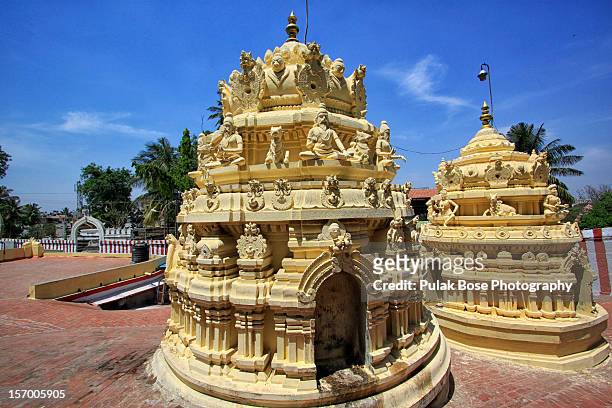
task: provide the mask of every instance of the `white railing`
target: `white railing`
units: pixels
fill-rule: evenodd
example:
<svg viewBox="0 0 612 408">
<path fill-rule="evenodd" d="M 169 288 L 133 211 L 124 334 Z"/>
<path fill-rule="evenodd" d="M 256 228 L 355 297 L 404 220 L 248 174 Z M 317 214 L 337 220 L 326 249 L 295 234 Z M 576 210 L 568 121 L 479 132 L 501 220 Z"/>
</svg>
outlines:
<svg viewBox="0 0 612 408">
<path fill-rule="evenodd" d="M 165 240 L 103 240 L 99 242 L 99 253 L 106 254 L 131 254 L 133 246 L 136 242 L 145 242 L 149 244 L 149 255 L 166 255 L 167 246 Z M 37 240 L 43 247 L 45 251 L 61 252 L 66 253 L 73 253 L 77 252 L 77 248 L 76 243 L 70 240 L 58 239 L 41 239 Z M 0 238 L 0 249 L 19 248 L 29 239 L 22 239 Z"/>
</svg>

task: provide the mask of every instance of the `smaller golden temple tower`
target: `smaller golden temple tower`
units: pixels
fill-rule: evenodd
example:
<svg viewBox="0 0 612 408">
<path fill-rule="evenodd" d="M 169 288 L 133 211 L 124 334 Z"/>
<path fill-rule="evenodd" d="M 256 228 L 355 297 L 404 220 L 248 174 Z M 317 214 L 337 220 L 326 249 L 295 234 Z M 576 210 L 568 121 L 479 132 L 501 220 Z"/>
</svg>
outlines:
<svg viewBox="0 0 612 408">
<path fill-rule="evenodd" d="M 559 198 L 556 185 L 549 185 L 549 167 L 545 153 L 523 153 L 514 150 L 514 145 L 491 125 L 492 117 L 485 101 L 482 107 L 482 127 L 461 151 L 460 157 L 451 161 L 442 161 L 434 177 L 439 193 L 428 202 L 428 214 L 431 221 L 421 232 L 422 242 L 426 250 L 440 256 L 479 260 L 483 266 L 482 270 L 465 270 L 460 275 L 451 271 L 437 271 L 436 278 L 456 284 L 455 289 L 438 294 L 443 306 L 432 308 L 447 338 L 455 345 L 524 363 L 558 369 L 580 369 L 598 364 L 608 356 L 609 348 L 601 334 L 606 329 L 608 313 L 592 301 L 593 274 L 584 251 L 579 248 L 581 233 L 576 223 L 562 222 L 569 211 Z"/>
</svg>

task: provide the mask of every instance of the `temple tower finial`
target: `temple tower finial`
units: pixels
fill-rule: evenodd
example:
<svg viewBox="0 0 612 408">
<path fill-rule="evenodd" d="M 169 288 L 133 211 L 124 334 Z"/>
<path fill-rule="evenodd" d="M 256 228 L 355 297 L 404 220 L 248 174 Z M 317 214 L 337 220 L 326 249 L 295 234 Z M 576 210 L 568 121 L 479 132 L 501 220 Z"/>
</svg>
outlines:
<svg viewBox="0 0 612 408">
<path fill-rule="evenodd" d="M 285 29 L 285 30 L 289 37 L 285 42 L 289 42 L 298 41 L 297 37 L 298 31 L 299 33 L 299 28 L 296 23 L 297 22 L 297 18 L 292 10 L 291 13 L 288 18 L 288 24 Z"/>
<path fill-rule="evenodd" d="M 489 112 L 489 108 L 486 102 L 487 101 L 484 101 L 481 110 L 482 108 L 482 113 L 480 117 L 480 119 L 482 122 L 482 128 L 488 128 L 486 127 L 491 127 L 490 121 L 491 122 L 493 118 L 491 114 Z"/>
</svg>

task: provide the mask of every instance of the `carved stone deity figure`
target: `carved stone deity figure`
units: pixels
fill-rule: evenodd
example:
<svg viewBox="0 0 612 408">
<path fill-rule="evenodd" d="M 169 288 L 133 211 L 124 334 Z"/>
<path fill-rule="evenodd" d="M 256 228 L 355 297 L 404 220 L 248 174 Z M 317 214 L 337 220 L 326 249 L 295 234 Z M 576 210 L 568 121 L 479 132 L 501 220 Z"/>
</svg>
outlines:
<svg viewBox="0 0 612 408">
<path fill-rule="evenodd" d="M 270 128 L 270 146 L 265 159 L 265 164 L 277 164 L 281 163 L 288 164 L 289 162 L 289 150 L 284 151 L 281 136 L 282 138 L 282 127 L 278 126 L 275 126 Z"/>
<path fill-rule="evenodd" d="M 569 212 L 567 204 L 562 204 L 561 200 L 558 196 L 558 190 L 556 184 L 552 184 L 548 186 L 549 193 L 546 197 L 543 204 L 545 217 L 559 222 L 565 218 Z"/>
<path fill-rule="evenodd" d="M 353 113 L 355 117 L 360 118 L 364 118 L 366 114 L 367 103 L 366 102 L 366 92 L 364 84 L 364 81 L 366 73 L 366 65 L 359 65 L 355 70 L 353 74 L 348 78 L 348 82 L 350 87 L 350 91 L 354 102 Z"/>
<path fill-rule="evenodd" d="M 338 223 L 333 223 L 329 225 L 328 233 L 333 243 L 330 247 L 330 250 L 335 257 L 340 254 L 348 251 L 352 245 L 351 235 L 347 232 L 343 232 Z"/>
<path fill-rule="evenodd" d="M 404 156 L 396 154 L 395 150 L 390 143 L 390 135 L 391 131 L 386 121 L 382 121 L 379 130 L 379 135 L 376 144 L 376 148 L 377 164 L 384 168 L 398 169 L 401 167 L 396 164 L 394 160 L 406 160 Z"/>
<path fill-rule="evenodd" d="M 342 102 L 350 103 L 351 98 L 349 89 L 344 75 L 345 69 L 345 65 L 342 59 L 339 58 L 330 63 L 330 75 L 328 77 L 330 93 L 329 92 L 328 98 L 338 100 Z"/>
<path fill-rule="evenodd" d="M 397 217 L 399 218 L 392 219 L 387 233 L 387 250 L 392 251 L 397 251 L 405 249 L 404 243 L 405 245 L 404 228 L 403 230 L 404 224 L 402 217 Z"/>
<path fill-rule="evenodd" d="M 509 205 L 505 204 L 500 200 L 496 194 L 492 194 L 489 201 L 490 205 L 488 209 L 486 209 L 482 216 L 512 216 L 516 215 L 516 209 Z"/>
<path fill-rule="evenodd" d="M 198 255 L 197 244 L 195 233 L 195 229 L 192 224 L 188 224 L 186 228 L 186 233 L 183 248 L 186 254 L 194 257 Z"/>
<path fill-rule="evenodd" d="M 446 189 L 440 192 L 440 199 L 437 204 L 438 210 L 439 210 L 439 214 L 444 220 L 444 226 L 447 226 L 448 222 L 449 222 L 454 218 L 459 207 L 459 205 L 452 200 L 448 198 Z"/>
<path fill-rule="evenodd" d="M 207 133 L 201 132 L 198 137 L 197 149 L 198 161 L 198 170 L 205 171 L 207 168 L 219 166 L 221 163 L 216 160 L 214 151 L 213 140 L 215 133 Z"/>
<path fill-rule="evenodd" d="M 438 206 L 439 200 L 432 197 L 426 202 L 427 210 L 427 217 L 430 222 L 435 218 L 439 216 L 439 208 Z"/>
<path fill-rule="evenodd" d="M 330 128 L 328 112 L 323 104 L 322 104 L 315 118 L 315 123 L 308 133 L 306 145 L 309 150 L 301 152 L 299 155 L 302 160 L 307 160 L 320 158 L 325 159 L 338 159 L 342 160 L 346 159 L 347 154 L 341 140 L 333 129 Z"/>
<path fill-rule="evenodd" d="M 529 158 L 529 162 L 533 163 L 532 166 L 531 175 L 534 182 L 539 183 L 546 183 L 549 177 L 550 169 L 547 158 L 547 152 L 542 152 L 538 154 L 533 150 Z"/>
<path fill-rule="evenodd" d="M 403 192 L 405 199 L 406 206 L 411 206 L 411 201 L 410 192 L 412 189 L 412 182 L 408 181 L 402 185 L 401 190 Z"/>
<path fill-rule="evenodd" d="M 392 192 L 392 184 L 390 179 L 385 179 L 380 186 L 380 193 L 382 205 L 387 208 L 394 208 L 394 204 Z"/>
<path fill-rule="evenodd" d="M 244 164 L 246 160 L 242 157 L 243 149 L 243 139 L 234 127 L 233 117 L 227 114 L 222 125 L 213 138 L 213 145 L 216 145 L 216 150 L 215 154 L 218 162 L 222 165 L 236 165 L 240 166 Z"/>
<path fill-rule="evenodd" d="M 350 143 L 350 147 L 347 149 L 347 153 L 349 156 L 348 160 L 354 162 L 365 164 L 370 164 L 370 152 L 369 141 L 371 136 L 365 132 L 357 131 L 353 139 Z"/>
<path fill-rule="evenodd" d="M 363 190 L 366 202 L 371 206 L 375 208 L 379 206 L 379 200 L 378 193 L 376 187 L 376 179 L 372 177 L 368 177 L 364 182 Z"/>
<path fill-rule="evenodd" d="M 277 48 L 272 52 L 267 52 L 264 58 L 268 66 L 264 71 L 264 87 L 261 96 L 261 103 L 264 107 L 270 104 L 274 105 L 280 103 L 291 105 L 299 104 L 302 101 L 296 85 L 297 79 L 297 66 L 292 64 L 287 65 L 285 56 L 281 50 Z"/>
<path fill-rule="evenodd" d="M 406 222 L 406 226 L 410 233 L 409 232 L 410 241 L 415 244 L 418 243 L 420 232 L 420 228 L 418 223 L 419 221 L 419 217 L 420 216 L 416 215 L 407 223 Z"/>
</svg>

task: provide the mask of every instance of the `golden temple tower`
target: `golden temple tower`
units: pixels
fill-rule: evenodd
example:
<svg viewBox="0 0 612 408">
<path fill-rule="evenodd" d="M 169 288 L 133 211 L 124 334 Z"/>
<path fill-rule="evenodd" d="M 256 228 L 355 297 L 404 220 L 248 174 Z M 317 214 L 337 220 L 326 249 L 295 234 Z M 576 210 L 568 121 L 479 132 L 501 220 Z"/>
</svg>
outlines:
<svg viewBox="0 0 612 408">
<path fill-rule="evenodd" d="M 378 128 L 366 120 L 365 65 L 360 65 L 346 78 L 344 61 L 322 54 L 318 43 L 303 44 L 297 40 L 297 19 L 292 12 L 286 31 L 289 37 L 284 44 L 266 52 L 263 60 L 243 51 L 240 56 L 240 70 L 232 71 L 228 82 L 219 81 L 224 113 L 223 125 L 213 134 L 198 136 L 199 169 L 190 173 L 198 187 L 185 192 L 178 220 L 181 225 L 179 239 L 169 235 L 166 276 L 172 304 L 168 329 L 152 365 L 161 384 L 191 401 L 208 407 L 227 406 L 228 401 L 248 405 L 284 407 L 329 405 L 353 400 L 356 406 L 422 406 L 446 399 L 450 361 L 449 350 L 436 322 L 418 295 L 388 297 L 373 290 L 372 260 L 379 247 L 398 247 L 410 239 L 403 232 L 403 219 L 413 214 L 407 195 L 410 187 L 391 184 L 401 158 L 390 145 L 390 127 L 384 122 Z"/>
<path fill-rule="evenodd" d="M 426 250 L 440 256 L 465 259 L 479 259 L 485 268 L 456 274 L 449 270 L 438 272 L 436 278 L 456 284 L 455 290 L 440 293 L 444 307 L 432 307 L 445 335 L 454 345 L 523 363 L 558 369 L 574 370 L 593 366 L 603 361 L 609 354 L 609 346 L 602 337 L 608 318 L 607 312 L 592 300 L 593 275 L 585 253 L 578 245 L 582 235 L 576 223 L 562 222 L 567 214 L 567 206 L 561 203 L 555 185 L 548 185 L 549 169 L 546 154 L 516 152 L 512 143 L 490 125 L 492 118 L 485 102 L 481 114 L 482 127 L 461 151 L 460 157 L 451 161 L 442 161 L 434 176 L 439 193 L 428 202 L 429 223 L 421 232 L 421 239 Z M 459 280 L 466 282 L 464 289 L 459 288 Z"/>
</svg>

